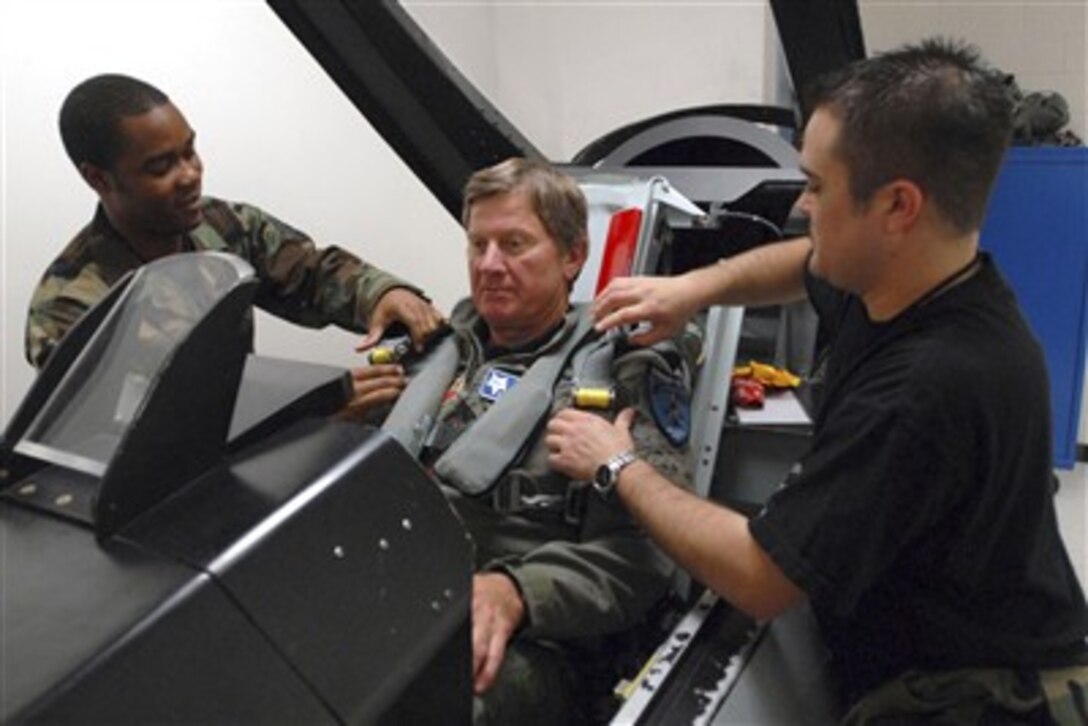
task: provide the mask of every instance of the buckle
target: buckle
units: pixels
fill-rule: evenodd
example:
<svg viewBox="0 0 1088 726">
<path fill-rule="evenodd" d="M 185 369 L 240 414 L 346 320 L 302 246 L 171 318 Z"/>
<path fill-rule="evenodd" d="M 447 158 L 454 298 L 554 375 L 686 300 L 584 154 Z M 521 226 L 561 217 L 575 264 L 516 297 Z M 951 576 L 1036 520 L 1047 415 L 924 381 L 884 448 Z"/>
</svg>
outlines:
<svg viewBox="0 0 1088 726">
<path fill-rule="evenodd" d="M 492 491 L 491 498 L 492 509 L 500 513 L 508 513 L 515 512 L 521 509 L 521 486 L 520 479 L 516 477 L 504 477 Z"/>
<path fill-rule="evenodd" d="M 550 512 L 561 515 L 564 521 L 571 524 L 580 524 L 584 514 L 589 487 L 585 482 L 570 482 L 563 494 L 533 493 L 526 491 L 520 479 L 512 477 L 505 480 L 490 492 L 491 507 L 500 514 L 508 514 L 527 511 Z"/>
<path fill-rule="evenodd" d="M 574 525 L 580 525 L 584 517 L 590 486 L 587 482 L 571 481 L 567 487 L 564 505 L 563 518 L 566 523 Z"/>
</svg>

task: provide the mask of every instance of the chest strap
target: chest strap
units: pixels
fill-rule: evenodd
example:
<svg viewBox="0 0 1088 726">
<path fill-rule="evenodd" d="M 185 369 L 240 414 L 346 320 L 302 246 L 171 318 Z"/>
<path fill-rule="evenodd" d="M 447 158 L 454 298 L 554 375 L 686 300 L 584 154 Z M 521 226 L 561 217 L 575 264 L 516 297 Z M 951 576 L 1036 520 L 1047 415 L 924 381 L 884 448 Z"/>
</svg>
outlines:
<svg viewBox="0 0 1088 726">
<path fill-rule="evenodd" d="M 449 335 L 432 351 L 426 356 L 383 423 L 382 429 L 403 445 L 413 458 L 419 458 L 425 440 L 435 423 L 435 418 L 444 394 L 456 374 L 459 361 L 457 341 L 455 335 Z"/>
<path fill-rule="evenodd" d="M 587 307 L 579 307 L 576 327 L 558 349 L 540 357 L 532 364 L 517 384 L 497 401 L 458 438 L 436 462 L 434 469 L 438 476 L 471 496 L 483 494 L 496 484 L 503 473 L 523 450 L 551 407 L 556 383 L 574 351 L 593 330 L 592 319 Z"/>
<path fill-rule="evenodd" d="M 510 476 L 501 479 L 488 495 L 490 506 L 494 511 L 504 514 L 522 514 L 547 512 L 570 524 L 577 525 L 583 520 L 589 494 L 596 491 L 586 482 L 568 481 L 563 493 L 545 494 L 524 490 L 522 486 L 522 478 Z"/>
<path fill-rule="evenodd" d="M 587 337 L 594 334 L 591 316 L 586 306 L 578 306 L 576 327 L 558 349 L 536 359 L 516 385 L 491 406 L 435 462 L 434 471 L 441 480 L 466 494 L 475 496 L 488 492 L 523 451 L 551 407 L 555 385 L 572 354 Z M 424 438 L 433 426 L 442 396 L 455 375 L 458 363 L 455 346 L 450 361 L 449 354 L 440 356 L 442 349 L 453 340 L 448 338 L 428 359 L 400 397 L 382 428 L 407 447 L 409 452 L 418 457 Z"/>
</svg>

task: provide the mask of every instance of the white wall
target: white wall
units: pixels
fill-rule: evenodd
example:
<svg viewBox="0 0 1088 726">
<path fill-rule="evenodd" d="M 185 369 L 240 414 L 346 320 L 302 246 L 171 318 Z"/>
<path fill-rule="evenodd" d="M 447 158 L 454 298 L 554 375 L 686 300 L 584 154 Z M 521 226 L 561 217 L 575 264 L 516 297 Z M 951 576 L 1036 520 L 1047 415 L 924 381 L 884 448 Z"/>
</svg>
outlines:
<svg viewBox="0 0 1088 726">
<path fill-rule="evenodd" d="M 964 38 L 977 45 L 992 63 L 1015 76 L 1023 92 L 1052 90 L 1063 94 L 1070 106 L 1070 128 L 1083 140 L 1088 126 L 1088 110 L 1085 98 L 1088 73 L 1088 1 L 1079 0 L 858 0 L 867 47 L 870 53 L 936 34 Z"/>
<path fill-rule="evenodd" d="M 762 102 L 770 96 L 764 59 L 769 51 L 762 29 L 766 23 L 775 39 L 766 0 L 720 0 L 716 2 L 578 2 L 547 0 L 527 3 L 450 0 L 405 0 L 404 6 L 454 62 L 533 142 L 553 158 L 565 160 L 596 137 L 628 122 L 684 106 L 726 102 Z M 1088 2 L 1081 0 L 858 0 L 867 48 L 871 53 L 936 34 L 964 38 L 979 46 L 989 60 L 1014 75 L 1024 92 L 1054 90 L 1063 94 L 1070 106 L 1070 128 L 1083 139 L 1088 125 L 1086 97 Z"/>
<path fill-rule="evenodd" d="M 770 14 L 766 0 L 731 0 L 720 2 L 633 2 L 611 3 L 538 0 L 532 3 L 407 0 L 402 4 L 459 68 L 544 154 L 564 162 L 589 142 L 624 124 L 678 108 L 724 102 L 744 103 L 764 101 L 765 22 Z"/>
</svg>

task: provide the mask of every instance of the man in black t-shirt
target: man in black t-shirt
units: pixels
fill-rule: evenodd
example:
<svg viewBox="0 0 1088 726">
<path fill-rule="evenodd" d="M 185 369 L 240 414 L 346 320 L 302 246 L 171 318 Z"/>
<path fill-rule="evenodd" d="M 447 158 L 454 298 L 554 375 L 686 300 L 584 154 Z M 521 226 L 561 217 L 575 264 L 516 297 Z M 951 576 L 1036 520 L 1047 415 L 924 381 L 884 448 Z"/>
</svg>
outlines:
<svg viewBox="0 0 1088 726">
<path fill-rule="evenodd" d="M 1058 532 L 1054 508 L 1049 400 L 1043 355 L 991 257 L 979 251 L 979 234 L 988 197 L 1010 137 L 1011 113 L 1001 74 L 985 66 L 970 47 L 930 40 L 851 65 L 823 81 L 816 91 L 800 157 L 809 184 L 798 204 L 810 218 L 811 237 L 772 245 L 675 278 L 636 278 L 614 281 L 594 303 L 599 328 L 649 321 L 653 327 L 635 340 L 650 343 L 671 334 L 689 315 L 711 304 L 780 304 L 808 296 L 833 337 L 811 450 L 753 519 L 685 492 L 641 460 L 624 466 L 614 488 L 624 503 L 660 544 L 696 577 L 753 618 L 768 620 L 807 599 L 821 626 L 852 709 L 846 720 L 939 718 L 954 722 L 1088 722 L 1082 688 L 1088 687 L 1086 604 Z M 614 425 L 566 410 L 550 421 L 547 440 L 553 466 L 573 477 L 589 478 L 600 465 L 629 450 L 632 412 L 623 412 Z"/>
</svg>

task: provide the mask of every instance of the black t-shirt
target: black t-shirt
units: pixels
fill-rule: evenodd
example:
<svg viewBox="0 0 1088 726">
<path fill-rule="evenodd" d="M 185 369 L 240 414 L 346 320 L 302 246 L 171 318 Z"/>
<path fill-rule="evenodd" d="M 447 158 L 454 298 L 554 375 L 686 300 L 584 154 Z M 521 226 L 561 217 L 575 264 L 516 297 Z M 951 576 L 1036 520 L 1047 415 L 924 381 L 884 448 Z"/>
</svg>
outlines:
<svg viewBox="0 0 1088 726">
<path fill-rule="evenodd" d="M 1084 597 L 1059 536 L 1054 507 L 1048 386 L 1042 352 L 1019 311 L 1014 296 L 988 256 L 982 255 L 976 275 L 884 323 L 871 323 L 860 300 L 809 276 L 809 296 L 834 337 L 822 403 L 816 417 L 813 447 L 750 525 L 751 533 L 791 580 L 806 591 L 851 702 L 878 683 L 911 668 L 932 669 L 1059 665 L 1082 661 L 1088 629 Z"/>
</svg>

